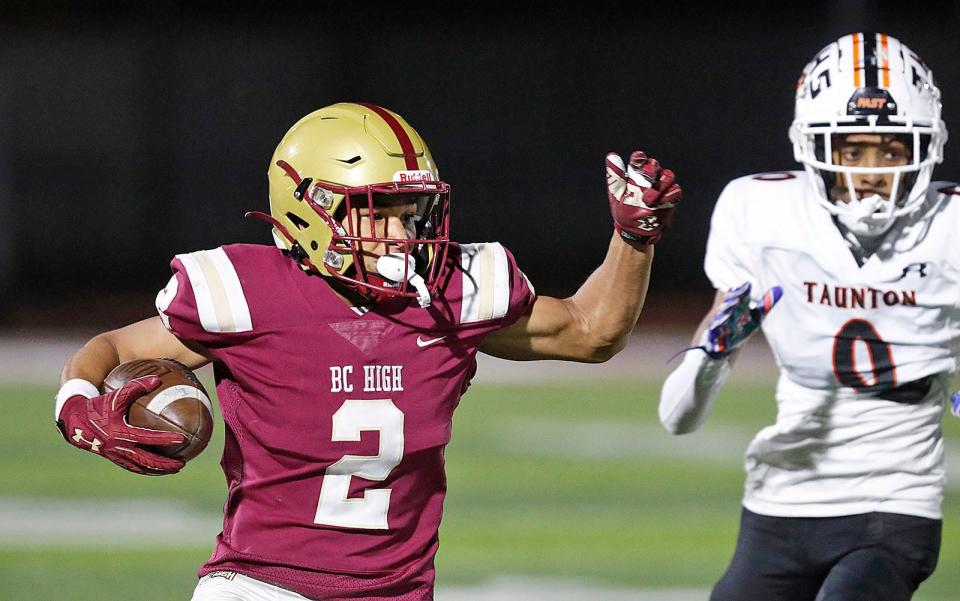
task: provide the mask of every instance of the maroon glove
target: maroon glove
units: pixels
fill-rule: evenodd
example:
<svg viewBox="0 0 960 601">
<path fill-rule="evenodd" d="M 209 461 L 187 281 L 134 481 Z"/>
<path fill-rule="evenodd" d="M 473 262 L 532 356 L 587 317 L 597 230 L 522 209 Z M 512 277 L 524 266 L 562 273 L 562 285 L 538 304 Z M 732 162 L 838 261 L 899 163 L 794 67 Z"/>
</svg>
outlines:
<svg viewBox="0 0 960 601">
<path fill-rule="evenodd" d="M 642 151 L 636 151 L 631 154 L 629 166 L 625 169 L 621 156 L 610 152 L 606 158 L 606 176 L 608 196 L 615 229 L 623 238 L 651 245 L 656 243 L 665 229 L 670 225 L 674 208 L 682 199 L 682 189 L 675 183 L 675 175 L 671 170 L 662 168 L 657 160 L 650 158 Z"/>
<path fill-rule="evenodd" d="M 181 445 L 186 441 L 181 434 L 131 426 L 126 419 L 128 408 L 139 397 L 156 389 L 161 383 L 161 379 L 153 375 L 132 380 L 112 392 L 91 398 L 75 395 L 69 398 L 63 405 L 57 425 L 67 442 L 81 449 L 101 455 L 125 469 L 139 474 L 160 475 L 176 473 L 185 465 L 183 461 L 162 456 L 145 449 L 142 445 L 158 446 Z"/>
</svg>

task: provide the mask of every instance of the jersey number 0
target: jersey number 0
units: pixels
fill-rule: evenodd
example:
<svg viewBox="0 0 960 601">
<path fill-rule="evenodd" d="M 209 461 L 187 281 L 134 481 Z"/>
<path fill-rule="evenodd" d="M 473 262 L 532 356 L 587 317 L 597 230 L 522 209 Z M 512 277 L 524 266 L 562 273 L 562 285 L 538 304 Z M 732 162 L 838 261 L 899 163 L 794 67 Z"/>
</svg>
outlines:
<svg viewBox="0 0 960 601">
<path fill-rule="evenodd" d="M 879 335 L 871 323 L 862 319 L 851 319 L 844 324 L 834 336 L 833 357 L 834 372 L 839 383 L 859 391 L 866 391 L 891 388 L 896 387 L 896 371 L 890 346 Z M 863 371 L 858 369 L 856 348 L 859 343 L 865 345 L 870 361 L 870 369 Z M 872 382 L 863 379 L 866 372 L 870 374 Z"/>
</svg>

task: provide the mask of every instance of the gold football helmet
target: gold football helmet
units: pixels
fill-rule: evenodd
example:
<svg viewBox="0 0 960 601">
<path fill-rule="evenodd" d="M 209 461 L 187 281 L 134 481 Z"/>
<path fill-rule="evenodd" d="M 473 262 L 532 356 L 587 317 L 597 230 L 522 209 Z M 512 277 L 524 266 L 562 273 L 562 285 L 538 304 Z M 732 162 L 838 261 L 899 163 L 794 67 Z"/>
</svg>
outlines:
<svg viewBox="0 0 960 601">
<path fill-rule="evenodd" d="M 253 211 L 249 214 L 272 223 L 275 242 L 307 270 L 342 281 L 370 300 L 404 297 L 418 298 L 422 306 L 435 291 L 445 267 L 449 236 L 449 185 L 440 180 L 429 149 L 418 133 L 400 116 L 382 107 L 365 103 L 338 103 L 313 112 L 300 119 L 284 136 L 275 150 L 268 170 L 270 215 Z M 398 195 L 417 201 L 416 235 L 411 239 L 389 238 L 370 224 L 369 235 L 361 235 L 359 207 L 366 207 L 371 220 L 377 203 L 396 199 Z M 393 257 L 390 273 L 370 273 L 361 257 L 363 244 L 384 244 L 384 254 Z"/>
</svg>

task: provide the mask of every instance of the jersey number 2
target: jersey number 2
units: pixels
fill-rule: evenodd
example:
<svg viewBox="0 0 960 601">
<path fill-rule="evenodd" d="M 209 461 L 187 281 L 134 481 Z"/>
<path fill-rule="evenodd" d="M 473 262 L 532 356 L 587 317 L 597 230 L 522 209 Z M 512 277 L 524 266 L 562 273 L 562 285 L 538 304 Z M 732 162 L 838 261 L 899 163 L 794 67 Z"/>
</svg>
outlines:
<svg viewBox="0 0 960 601">
<path fill-rule="evenodd" d="M 834 337 L 833 356 L 834 373 L 841 384 L 859 391 L 865 391 L 896 387 L 895 366 L 889 344 L 882 340 L 871 323 L 862 319 L 851 319 L 844 324 Z M 865 345 L 870 361 L 869 373 L 872 377 L 872 383 L 864 379 L 863 373 L 857 367 L 857 357 L 856 348 L 858 343 Z"/>
<path fill-rule="evenodd" d="M 400 462 L 404 451 L 404 415 L 389 398 L 376 400 L 346 400 L 333 416 L 332 441 L 361 441 L 361 431 L 378 431 L 380 436 L 379 443 L 379 453 L 375 456 L 346 455 L 326 469 L 324 476 L 314 523 L 342 527 L 368 529 L 387 529 L 391 489 L 368 489 L 359 498 L 348 498 L 352 476 L 382 482 Z"/>
</svg>

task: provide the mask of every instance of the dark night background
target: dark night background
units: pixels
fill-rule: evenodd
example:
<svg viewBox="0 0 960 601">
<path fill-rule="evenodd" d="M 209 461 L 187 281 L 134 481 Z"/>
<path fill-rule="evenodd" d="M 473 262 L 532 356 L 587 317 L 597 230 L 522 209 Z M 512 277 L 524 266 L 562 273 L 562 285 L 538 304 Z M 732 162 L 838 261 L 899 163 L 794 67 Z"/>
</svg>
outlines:
<svg viewBox="0 0 960 601">
<path fill-rule="evenodd" d="M 167 282 L 171 255 L 241 241 L 271 243 L 267 226 L 241 218 L 246 209 L 267 209 L 267 163 L 282 134 L 302 115 L 335 101 L 360 100 L 381 104 L 402 114 L 428 141 L 443 178 L 453 185 L 454 238 L 461 241 L 499 240 L 511 249 L 541 293 L 570 294 L 603 258 L 612 227 L 602 182 L 604 153 L 645 149 L 677 172 L 686 202 L 657 253 L 648 306 L 707 308 L 711 292 L 701 268 L 709 215 L 724 182 L 747 173 L 795 168 L 787 136 L 797 75 L 809 59 L 832 39 L 853 31 L 881 30 L 904 41 L 930 64 L 943 92 L 947 127 L 960 136 L 960 45 L 956 37 L 960 8 L 953 4 L 841 2 L 738 5 L 697 8 L 651 4 L 516 4 L 509 7 L 400 5 L 375 10 L 367 3 L 236 5 L 219 10 L 178 3 L 116 4 L 0 3 L 0 326 L 28 330 L 37 327 L 112 327 L 151 314 L 153 294 Z M 934 178 L 960 178 L 960 152 L 952 142 Z"/>
</svg>

